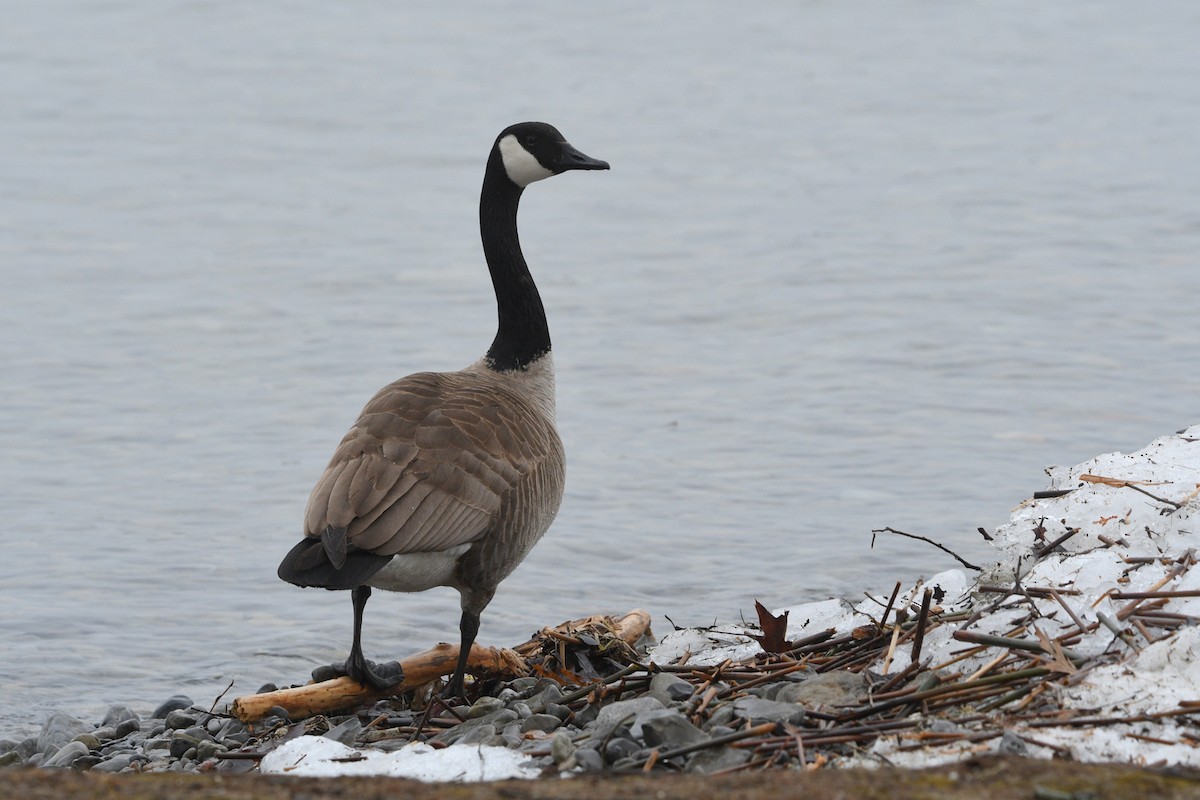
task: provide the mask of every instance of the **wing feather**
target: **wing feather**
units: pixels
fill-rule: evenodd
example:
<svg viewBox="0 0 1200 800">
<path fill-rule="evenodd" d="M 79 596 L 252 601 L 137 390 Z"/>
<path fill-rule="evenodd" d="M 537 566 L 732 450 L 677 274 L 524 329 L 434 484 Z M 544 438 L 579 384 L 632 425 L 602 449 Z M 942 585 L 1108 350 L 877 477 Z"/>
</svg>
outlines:
<svg viewBox="0 0 1200 800">
<path fill-rule="evenodd" d="M 329 526 L 346 528 L 349 547 L 382 555 L 443 550 L 478 540 L 490 530 L 511 490 L 544 460 L 561 456 L 561 448 L 551 422 L 515 393 L 500 386 L 480 386 L 480 373 L 419 373 L 393 383 L 374 396 L 345 437 L 313 491 L 305 515 L 306 535 L 318 536 Z"/>
</svg>

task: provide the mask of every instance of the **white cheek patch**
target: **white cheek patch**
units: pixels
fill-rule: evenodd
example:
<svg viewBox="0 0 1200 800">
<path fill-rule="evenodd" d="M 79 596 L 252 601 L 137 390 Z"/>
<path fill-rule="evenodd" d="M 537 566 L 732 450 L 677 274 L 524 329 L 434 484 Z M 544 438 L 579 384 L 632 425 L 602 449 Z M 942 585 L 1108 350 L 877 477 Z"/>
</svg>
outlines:
<svg viewBox="0 0 1200 800">
<path fill-rule="evenodd" d="M 500 139 L 499 148 L 504 166 L 508 176 L 516 185 L 523 188 L 533 182 L 550 177 L 555 174 L 540 164 L 537 159 L 520 145 L 512 133 Z"/>
</svg>

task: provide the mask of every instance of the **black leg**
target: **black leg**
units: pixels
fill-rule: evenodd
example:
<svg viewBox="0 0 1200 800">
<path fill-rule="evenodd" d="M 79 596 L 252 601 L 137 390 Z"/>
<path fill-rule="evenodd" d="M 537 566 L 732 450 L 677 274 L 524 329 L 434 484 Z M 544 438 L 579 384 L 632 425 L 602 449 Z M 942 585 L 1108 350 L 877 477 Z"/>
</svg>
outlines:
<svg viewBox="0 0 1200 800">
<path fill-rule="evenodd" d="M 395 661 L 377 664 L 366 659 L 363 654 L 361 643 L 362 619 L 365 606 L 371 594 L 371 588 L 365 585 L 361 585 L 352 589 L 352 598 L 354 613 L 353 641 L 350 656 L 343 665 L 333 665 L 333 672 L 347 675 L 362 684 L 381 690 L 388 688 L 402 681 L 404 676 L 403 671 L 399 663 Z M 314 671 L 314 679 L 324 668 Z"/>
<path fill-rule="evenodd" d="M 468 611 L 464 610 L 460 622 L 460 652 L 455 671 L 445 691 L 445 697 L 464 697 L 463 685 L 469 653 L 479 630 L 480 624 L 479 616 Z"/>
</svg>

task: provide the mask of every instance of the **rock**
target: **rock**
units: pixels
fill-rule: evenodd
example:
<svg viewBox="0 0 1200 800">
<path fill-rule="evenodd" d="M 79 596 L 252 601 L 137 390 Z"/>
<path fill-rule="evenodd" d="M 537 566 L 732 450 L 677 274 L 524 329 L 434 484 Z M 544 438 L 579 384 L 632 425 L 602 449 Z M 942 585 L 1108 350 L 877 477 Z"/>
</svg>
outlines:
<svg viewBox="0 0 1200 800">
<path fill-rule="evenodd" d="M 1029 756 L 1029 749 L 1027 744 L 1022 738 L 1012 731 L 1005 731 L 996 747 L 996 751 L 1001 754 L 1025 757 Z"/>
<path fill-rule="evenodd" d="M 563 698 L 563 694 L 558 685 L 551 683 L 529 698 L 527 702 L 531 709 L 539 709 L 544 708 L 552 703 L 559 703 Z"/>
<path fill-rule="evenodd" d="M 157 719 L 164 719 L 171 711 L 188 708 L 194 705 L 193 699 L 185 695 L 174 695 L 162 703 L 152 714 L 152 718 Z"/>
<path fill-rule="evenodd" d="M 554 763 L 561 766 L 576 752 L 576 748 L 569 735 L 561 731 L 557 731 L 551 736 L 550 741 L 551 756 Z"/>
<path fill-rule="evenodd" d="M 648 692 L 649 695 L 658 699 L 665 706 L 688 699 L 693 692 L 693 687 L 689 682 L 671 673 L 661 672 L 654 675 L 651 679 Z"/>
<path fill-rule="evenodd" d="M 173 758 L 181 759 L 185 757 L 189 751 L 197 747 L 204 739 L 195 735 L 192 731 L 197 730 L 195 728 L 186 730 L 177 730 L 172 737 L 168 746 L 170 754 Z"/>
<path fill-rule="evenodd" d="M 618 737 L 612 737 L 604 747 L 604 754 L 606 759 L 611 763 L 615 763 L 626 758 L 632 758 L 642 749 L 638 743 L 629 739 Z"/>
<path fill-rule="evenodd" d="M 524 719 L 528 717 L 533 713 L 529 705 L 523 701 L 518 701 L 508 706 L 517 712 L 520 719 Z"/>
<path fill-rule="evenodd" d="M 214 757 L 219 753 L 228 751 L 228 747 L 214 741 L 201 741 L 196 746 L 196 757 L 198 761 L 205 761 Z"/>
<path fill-rule="evenodd" d="M 83 743 L 76 741 L 71 741 L 66 743 L 51 756 L 42 762 L 41 766 L 48 768 L 60 768 L 71 767 L 76 761 L 85 756 L 89 755 L 89 750 Z"/>
<path fill-rule="evenodd" d="M 696 727 L 679 711 L 672 709 L 665 709 L 660 712 L 651 712 L 642 723 L 642 733 L 646 747 L 661 747 L 668 750 L 708 740 L 708 736 Z"/>
<path fill-rule="evenodd" d="M 483 725 L 474 726 L 454 742 L 455 744 L 470 745 L 492 745 L 497 737 L 497 727 L 493 724 L 481 724 Z"/>
<path fill-rule="evenodd" d="M 955 723 L 950 720 L 942 718 L 935 718 L 929 724 L 927 729 L 931 732 L 938 733 L 955 733 L 962 730 L 962 726 Z"/>
<path fill-rule="evenodd" d="M 505 707 L 504 703 L 497 698 L 484 696 L 479 698 L 471 707 L 467 713 L 467 719 L 473 719 L 483 717 L 493 713 Z"/>
<path fill-rule="evenodd" d="M 351 717 L 332 728 L 324 734 L 324 737 L 341 743 L 348 746 L 352 746 L 358 735 L 362 730 L 363 726 L 360 720 L 356 717 Z"/>
<path fill-rule="evenodd" d="M 54 713 L 44 724 L 37 738 L 36 751 L 45 754 L 48 758 L 77 736 L 91 730 L 91 726 L 72 716 L 62 713 Z"/>
<path fill-rule="evenodd" d="M 545 713 L 551 714 L 557 717 L 564 722 L 569 718 L 572 712 L 568 706 L 556 703 L 551 703 L 546 706 Z"/>
<path fill-rule="evenodd" d="M 102 727 L 115 727 L 120 723 L 130 720 L 136 721 L 140 724 L 140 719 L 137 713 L 135 712 L 127 705 L 118 704 L 109 707 L 101 723 Z"/>
<path fill-rule="evenodd" d="M 133 733 L 139 732 L 141 728 L 139 719 L 126 719 L 116 724 L 114 731 L 114 739 L 121 739 Z"/>
<path fill-rule="evenodd" d="M 21 765 L 25 759 L 14 749 L 0 755 L 0 769 L 7 767 Z"/>
<path fill-rule="evenodd" d="M 600 753 L 592 749 L 577 749 L 573 756 L 576 764 L 584 771 L 600 771 L 604 768 L 604 763 Z"/>
<path fill-rule="evenodd" d="M 154 736 L 146 739 L 143 743 L 142 751 L 147 752 L 158 750 L 170 750 L 171 738 L 167 736 Z"/>
<path fill-rule="evenodd" d="M 225 721 L 220 729 L 215 736 L 216 741 L 226 743 L 232 743 L 239 746 L 245 744 L 248 740 L 250 735 L 248 730 L 244 724 L 239 720 L 235 719 L 231 719 Z"/>
<path fill-rule="evenodd" d="M 0 756 L 16 750 L 19 744 L 17 741 L 8 739 L 0 739 Z"/>
<path fill-rule="evenodd" d="M 600 709 L 594 724 L 602 737 L 619 724 L 629 723 L 632 735 L 640 738 L 642 719 L 650 712 L 663 709 L 663 704 L 657 699 L 648 695 L 627 700 L 618 701 Z"/>
<path fill-rule="evenodd" d="M 483 725 L 491 726 L 493 737 L 496 730 L 518 719 L 515 711 L 505 708 L 501 708 L 488 715 L 466 720 L 466 721 L 435 736 L 430 740 L 448 744 L 452 744 L 462 739 L 474 728 Z"/>
<path fill-rule="evenodd" d="M 536 689 L 539 679 L 535 677 L 529 676 L 515 679 L 509 682 L 508 686 L 514 691 L 520 694 L 524 694 L 532 691 Z"/>
<path fill-rule="evenodd" d="M 81 733 L 72 740 L 73 741 L 78 742 L 86 746 L 89 751 L 98 750 L 101 745 L 100 739 L 93 733 Z"/>
<path fill-rule="evenodd" d="M 859 673 L 844 671 L 835 671 L 816 675 L 798 683 L 784 685 L 775 696 L 776 701 L 801 704 L 809 707 L 823 705 L 852 704 L 867 692 L 867 681 L 865 676 Z"/>
<path fill-rule="evenodd" d="M 116 733 L 115 728 L 108 726 L 104 726 L 95 729 L 91 732 L 100 742 L 105 743 L 113 741 L 116 737 Z"/>
<path fill-rule="evenodd" d="M 720 727 L 730 727 L 733 723 L 735 718 L 734 707 L 728 703 L 724 703 L 713 711 L 704 726 L 711 732 L 714 729 Z"/>
<path fill-rule="evenodd" d="M 800 724 L 805 719 L 805 711 L 803 707 L 793 703 L 768 700 L 751 696 L 739 698 L 733 702 L 734 713 L 739 717 L 748 720 L 753 724 L 768 722 L 790 722 L 794 724 Z"/>
<path fill-rule="evenodd" d="M 550 732 L 555 730 L 560 726 L 562 722 L 558 717 L 551 714 L 532 714 L 524 719 L 520 727 L 520 732 L 525 733 L 532 731 Z"/>
<path fill-rule="evenodd" d="M 119 772 L 129 766 L 132 762 L 133 756 L 129 754 L 120 754 L 104 760 L 92 767 L 92 772 L 113 773 Z"/>
<path fill-rule="evenodd" d="M 261 694 L 277 691 L 278 687 L 273 683 L 268 682 L 260 687 L 259 688 L 256 693 Z"/>
<path fill-rule="evenodd" d="M 707 774 L 739 766 L 747 762 L 751 756 L 749 750 L 742 748 L 734 748 L 727 746 L 722 746 L 703 749 L 694 754 L 686 763 L 685 772 Z"/>
</svg>

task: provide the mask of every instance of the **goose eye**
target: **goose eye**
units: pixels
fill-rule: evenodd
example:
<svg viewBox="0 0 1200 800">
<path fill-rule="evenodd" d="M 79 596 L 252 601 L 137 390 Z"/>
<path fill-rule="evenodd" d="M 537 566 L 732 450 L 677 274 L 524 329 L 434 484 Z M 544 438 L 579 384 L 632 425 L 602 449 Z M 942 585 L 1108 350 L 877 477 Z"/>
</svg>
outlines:
<svg viewBox="0 0 1200 800">
<path fill-rule="evenodd" d="M 538 140 L 536 135 L 530 134 L 525 137 L 525 143 L 528 145 L 532 145 L 536 144 Z"/>
</svg>

